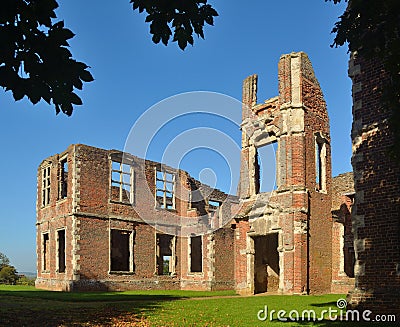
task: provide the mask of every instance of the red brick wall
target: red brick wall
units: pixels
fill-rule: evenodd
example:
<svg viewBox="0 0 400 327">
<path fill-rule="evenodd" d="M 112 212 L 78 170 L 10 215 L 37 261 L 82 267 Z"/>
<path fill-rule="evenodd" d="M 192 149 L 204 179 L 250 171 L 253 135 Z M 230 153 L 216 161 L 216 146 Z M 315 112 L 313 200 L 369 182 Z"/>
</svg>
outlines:
<svg viewBox="0 0 400 327">
<path fill-rule="evenodd" d="M 366 59 L 356 56 L 350 61 L 349 74 L 353 81 L 353 127 L 352 131 L 353 151 L 352 163 L 354 172 L 356 195 L 353 213 L 353 225 L 355 229 L 355 248 L 357 255 L 355 289 L 350 293 L 349 300 L 351 305 L 360 309 L 374 310 L 374 314 L 395 313 L 400 314 L 400 223 L 400 168 L 399 164 L 388 155 L 388 151 L 393 144 L 393 134 L 389 128 L 388 119 L 391 113 L 385 111 L 381 98 L 383 82 L 388 78 L 384 71 L 382 61 L 375 59 Z"/>
<path fill-rule="evenodd" d="M 73 147 L 69 147 L 64 153 L 50 157 L 42 162 L 38 169 L 37 221 L 37 280 L 36 285 L 39 287 L 60 290 L 69 290 L 71 285 L 69 281 L 73 279 L 72 252 L 72 238 L 70 234 L 73 228 L 72 221 L 70 214 L 72 210 L 72 173 L 68 174 L 67 184 L 68 186 L 67 192 L 69 196 L 65 199 L 59 199 L 58 192 L 59 185 L 58 178 L 60 167 L 59 160 L 65 156 Z M 57 230 L 65 228 L 66 234 L 65 247 L 66 265 L 64 274 L 57 272 Z M 50 179 L 50 203 L 43 207 L 42 190 L 42 181 L 43 167 L 51 166 Z M 48 261 L 48 266 L 44 272 L 42 268 L 43 266 L 43 233 L 48 233 L 49 237 Z M 73 164 L 73 157 L 69 155 L 67 157 L 69 172 Z"/>
<path fill-rule="evenodd" d="M 189 174 L 178 170 L 175 187 L 176 210 L 165 210 L 155 208 L 154 194 L 155 190 L 155 169 L 160 164 L 135 158 L 135 177 L 134 204 L 111 201 L 110 194 L 110 174 L 111 164 L 110 155 L 121 153 L 113 150 L 105 150 L 83 145 L 71 145 L 66 152 L 46 159 L 39 168 L 38 173 L 37 235 L 38 271 L 37 287 L 58 290 L 103 290 L 180 288 L 183 276 L 187 279 L 186 286 L 192 289 L 211 289 L 213 283 L 214 259 L 211 261 L 211 251 L 215 251 L 219 259 L 227 260 L 226 243 L 217 242 L 217 249 L 211 242 L 208 235 L 203 237 L 203 274 L 194 276 L 187 273 L 188 260 L 187 251 L 187 239 L 176 238 L 176 273 L 172 276 L 159 276 L 155 274 L 156 268 L 155 260 L 156 254 L 156 230 L 146 223 L 162 224 L 179 222 L 181 217 L 196 217 L 200 213 L 194 209 L 188 210 Z M 121 229 L 131 231 L 134 236 L 134 272 L 122 273 L 110 273 L 110 229 Z M 66 273 L 56 275 L 56 248 L 55 237 L 57 228 L 66 228 L 66 240 L 67 264 Z M 59 158 L 68 153 L 68 199 L 57 200 L 58 186 Z M 50 162 L 52 164 L 51 173 L 51 200 L 48 206 L 42 207 L 42 167 Z M 49 272 L 42 272 L 42 234 L 45 230 L 50 232 L 50 263 Z M 178 232 L 175 226 L 158 232 Z M 222 192 L 214 191 L 215 196 L 225 197 Z M 233 244 L 233 239 L 228 236 L 224 240 Z M 219 247 L 223 247 L 221 254 Z"/>
<path fill-rule="evenodd" d="M 309 191 L 308 197 L 309 205 L 309 222 L 310 226 L 309 237 L 309 250 L 310 270 L 309 285 L 311 293 L 326 293 L 330 291 L 331 285 L 331 267 L 332 263 L 331 252 L 332 232 L 331 209 L 331 160 L 329 119 L 324 98 L 318 82 L 312 72 L 311 62 L 303 60 L 302 81 L 302 98 L 305 109 L 305 157 L 308 159 L 305 166 L 306 174 L 306 186 Z M 320 132 L 326 140 L 325 146 L 326 150 L 326 188 L 322 191 L 317 191 L 316 176 L 316 156 L 315 133 Z"/>
<path fill-rule="evenodd" d="M 214 237 L 215 242 L 214 249 L 215 264 L 214 265 L 214 282 L 213 289 L 234 289 L 234 272 L 235 268 L 234 263 L 234 247 L 233 243 L 234 235 L 234 230 L 228 226 L 217 231 L 216 230 Z"/>
<path fill-rule="evenodd" d="M 80 264 L 80 279 L 104 279 L 108 277 L 109 265 L 109 234 L 108 221 L 103 219 L 79 217 L 79 234 L 80 238 L 78 242 L 79 246 Z"/>
<path fill-rule="evenodd" d="M 354 287 L 354 237 L 352 231 L 351 213 L 354 195 L 354 186 L 353 173 L 349 172 L 344 174 L 339 175 L 333 178 L 332 183 L 332 215 L 333 219 L 332 236 L 332 293 L 341 294 L 346 293 Z"/>
<path fill-rule="evenodd" d="M 238 293 L 244 294 L 248 294 L 250 292 L 247 288 L 247 258 L 246 254 L 247 244 L 246 245 L 247 232 L 250 230 L 248 221 L 240 220 L 236 223 L 236 227 L 234 232 L 235 240 L 235 250 L 234 254 L 235 270 L 235 287 Z"/>
<path fill-rule="evenodd" d="M 64 218 L 54 221 L 45 223 L 37 227 L 37 238 L 38 242 L 37 247 L 37 286 L 49 289 L 69 291 L 71 286 L 69 281 L 73 279 L 72 254 L 72 242 L 70 232 L 72 228 L 71 220 Z M 57 230 L 65 229 L 66 233 L 65 246 L 66 265 L 64 273 L 58 273 L 57 259 L 58 255 L 57 250 Z M 48 257 L 46 271 L 42 271 L 43 263 L 43 248 L 42 237 L 43 233 L 48 233 L 49 237 L 49 242 Z"/>
<path fill-rule="evenodd" d="M 295 186 L 309 190 L 305 192 L 293 192 L 291 207 L 296 211 L 293 215 L 294 229 L 299 224 L 303 224 L 308 221 L 309 227 L 309 234 L 303 233 L 294 233 L 294 279 L 295 283 L 294 292 L 305 292 L 308 286 L 310 293 L 325 293 L 330 291 L 331 283 L 331 233 L 332 225 L 330 209 L 331 199 L 331 165 L 329 119 L 324 98 L 310 62 L 305 54 L 300 54 L 300 100 L 304 109 L 304 133 L 293 134 L 286 138 L 286 150 L 290 157 L 287 157 L 287 162 L 291 164 L 291 170 L 285 181 L 289 188 Z M 315 158 L 315 135 L 318 131 L 325 138 L 326 158 L 325 166 L 326 184 L 325 190 L 317 192 Z M 280 100 L 291 101 L 293 84 L 290 60 L 290 55 L 281 57 L 280 72 L 279 70 L 280 84 Z M 307 268 L 309 272 L 307 277 Z"/>
</svg>

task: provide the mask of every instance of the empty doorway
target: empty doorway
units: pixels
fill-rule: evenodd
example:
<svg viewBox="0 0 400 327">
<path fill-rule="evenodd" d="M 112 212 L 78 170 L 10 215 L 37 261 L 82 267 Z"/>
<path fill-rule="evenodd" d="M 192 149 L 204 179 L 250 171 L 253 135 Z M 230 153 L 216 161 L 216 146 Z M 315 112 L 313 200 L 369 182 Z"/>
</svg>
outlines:
<svg viewBox="0 0 400 327">
<path fill-rule="evenodd" d="M 266 235 L 253 237 L 254 243 L 254 293 L 275 292 L 279 290 L 279 264 L 278 241 L 278 233 L 272 233 Z"/>
</svg>

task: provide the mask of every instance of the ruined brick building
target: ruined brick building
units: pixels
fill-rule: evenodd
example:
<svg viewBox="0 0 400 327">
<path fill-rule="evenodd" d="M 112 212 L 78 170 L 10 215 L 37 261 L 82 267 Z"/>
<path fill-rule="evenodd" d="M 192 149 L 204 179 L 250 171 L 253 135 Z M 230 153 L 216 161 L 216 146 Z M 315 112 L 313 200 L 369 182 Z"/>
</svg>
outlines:
<svg viewBox="0 0 400 327">
<path fill-rule="evenodd" d="M 333 228 L 341 222 L 332 222 L 332 190 L 329 119 L 323 95 L 307 55 L 301 52 L 284 55 L 280 59 L 278 67 L 279 81 L 279 96 L 257 105 L 257 75 L 250 76 L 244 81 L 243 92 L 243 105 L 241 174 L 239 191 L 242 207 L 236 216 L 235 265 L 236 290 L 241 293 L 254 293 L 274 290 L 286 293 L 328 293 L 337 290 L 332 285 L 332 280 L 340 280 L 339 269 L 332 269 L 338 264 L 331 259 L 340 260 L 343 256 L 332 255 L 333 244 L 339 243 L 344 233 L 332 234 Z M 258 163 L 258 153 L 261 148 L 276 143 L 276 189 L 268 193 L 260 192 L 260 177 Z M 336 271 L 338 276 L 332 276 L 332 271 Z"/>
<path fill-rule="evenodd" d="M 264 292 L 279 292 L 284 294 L 346 292 L 354 283 L 352 266 L 354 255 L 350 216 L 354 192 L 351 173 L 331 178 L 331 165 L 329 120 L 323 95 L 307 55 L 301 52 L 281 56 L 279 63 L 279 95 L 257 105 L 257 75 L 249 76 L 243 84 L 243 105 L 241 171 L 237 198 L 209 188 L 194 179 L 186 172 L 132 156 L 115 150 L 104 150 L 84 145 L 71 145 L 66 151 L 43 160 L 38 170 L 37 223 L 37 287 L 58 290 L 179 289 L 211 290 L 216 289 L 234 289 L 243 295 Z M 272 145 L 276 150 L 276 188 L 266 193 L 260 189 L 259 149 Z"/>
<path fill-rule="evenodd" d="M 207 233 L 224 214 L 225 209 L 231 202 L 224 193 L 217 190 L 209 190 L 185 172 L 153 162 L 144 160 L 115 150 L 105 150 L 78 144 L 69 146 L 67 150 L 44 160 L 38 169 L 37 230 L 37 257 L 38 277 L 35 285 L 40 288 L 69 291 L 84 290 L 161 289 L 224 289 L 233 287 L 233 252 L 231 246 L 232 232 L 231 228 L 220 228 L 215 232 Z M 180 223 L 179 218 L 193 223 L 199 235 L 189 233 L 187 237 L 177 237 L 183 233 L 177 230 L 191 225 Z M 192 202 L 188 200 L 198 192 L 207 195 Z M 145 212 L 149 215 L 146 220 L 137 212 Z"/>
</svg>

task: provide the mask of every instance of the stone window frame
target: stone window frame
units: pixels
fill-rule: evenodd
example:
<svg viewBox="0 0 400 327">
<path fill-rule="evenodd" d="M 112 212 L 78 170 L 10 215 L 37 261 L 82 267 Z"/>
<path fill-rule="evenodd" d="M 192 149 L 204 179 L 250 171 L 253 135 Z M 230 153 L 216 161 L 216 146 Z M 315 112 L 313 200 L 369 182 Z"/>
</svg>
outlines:
<svg viewBox="0 0 400 327">
<path fill-rule="evenodd" d="M 208 207 L 208 211 L 211 213 L 217 213 L 220 209 L 222 205 L 222 201 L 213 198 L 209 198 L 207 201 Z M 214 205 L 213 203 L 218 203 L 218 205 Z"/>
<path fill-rule="evenodd" d="M 155 208 L 158 209 L 172 210 L 176 210 L 175 194 L 176 192 L 176 172 L 171 169 L 169 169 L 162 167 L 160 168 L 156 167 L 154 168 L 155 184 L 155 190 L 154 194 L 155 202 Z M 160 183 L 157 182 L 162 182 L 162 188 L 159 187 Z M 171 204 L 169 204 L 169 199 L 171 199 Z M 170 175 L 171 179 L 166 178 Z M 159 177 L 161 173 L 163 177 Z M 163 200 L 160 204 L 159 200 Z"/>
<path fill-rule="evenodd" d="M 327 193 L 327 146 L 328 142 L 327 138 L 323 134 L 323 133 L 319 131 L 314 134 L 315 158 L 315 191 L 322 193 Z"/>
<path fill-rule="evenodd" d="M 50 267 L 47 266 L 47 258 L 50 257 L 50 231 L 48 230 L 41 232 L 41 260 L 42 258 L 41 267 L 41 272 L 44 273 L 50 273 Z M 45 236 L 47 236 L 48 246 L 46 246 L 46 241 Z"/>
<path fill-rule="evenodd" d="M 173 277 L 177 275 L 176 270 L 176 236 L 174 235 L 159 233 L 155 232 L 155 265 L 156 269 L 154 274 L 158 276 L 169 276 Z M 170 271 L 168 275 L 160 274 L 158 269 L 158 265 L 157 258 L 160 257 L 159 237 L 163 235 L 171 237 L 171 259 L 169 263 L 169 269 Z"/>
<path fill-rule="evenodd" d="M 273 148 L 275 159 L 275 179 L 274 188 L 270 191 L 274 191 L 278 188 L 279 174 L 279 157 L 280 139 L 276 135 L 276 129 L 273 125 L 268 127 L 264 130 L 259 132 L 254 136 L 250 139 L 251 152 L 253 156 L 254 178 L 253 185 L 254 183 L 254 194 L 260 194 L 266 192 L 261 192 L 261 188 L 262 180 L 260 163 L 264 162 L 262 160 L 259 153 L 261 148 L 272 146 Z M 262 168 L 265 169 L 266 167 Z"/>
<path fill-rule="evenodd" d="M 52 166 L 51 162 L 49 162 L 42 166 L 41 171 L 41 177 L 42 181 L 41 185 L 42 189 L 42 197 L 41 206 L 44 207 L 49 206 L 51 201 L 51 170 Z"/>
<path fill-rule="evenodd" d="M 211 224 L 211 227 L 217 229 L 223 226 L 223 216 L 222 209 L 223 201 L 218 200 L 213 198 L 208 198 L 207 201 L 207 212 L 209 216 Z M 214 205 L 213 203 L 217 204 L 219 205 Z"/>
<path fill-rule="evenodd" d="M 199 275 L 203 276 L 204 274 L 204 249 L 203 250 L 204 242 L 203 235 L 190 235 L 188 238 L 188 275 Z M 192 254 L 191 256 L 192 248 L 192 238 L 200 238 L 201 242 L 200 249 L 201 247 L 201 271 L 192 271 Z"/>
<path fill-rule="evenodd" d="M 61 201 L 66 199 L 68 195 L 68 173 L 69 169 L 68 164 L 68 154 L 61 156 L 58 162 L 59 167 L 58 168 L 58 201 Z M 67 169 L 66 171 L 65 171 L 63 163 L 66 163 Z"/>
<path fill-rule="evenodd" d="M 114 203 L 127 204 L 134 205 L 135 201 L 135 163 L 132 157 L 122 153 L 112 153 L 109 157 L 110 166 L 109 181 L 110 188 L 109 201 Z M 119 190 L 118 199 L 113 199 L 112 190 L 112 186 L 118 187 Z M 124 200 L 123 192 L 127 192 L 128 190 L 123 185 L 129 185 L 129 197 L 128 201 Z M 117 173 L 119 176 L 119 180 L 113 180 L 113 173 Z M 119 169 L 113 169 L 113 163 L 119 164 Z M 127 175 L 129 176 L 129 182 L 126 182 L 123 177 Z M 124 169 L 124 165 L 129 166 L 129 172 Z M 114 183 L 119 185 L 112 185 Z"/>
<path fill-rule="evenodd" d="M 187 194 L 188 194 L 187 199 L 188 199 L 187 204 L 187 210 L 190 211 L 194 211 L 197 209 L 193 207 L 192 206 L 192 192 L 190 189 Z"/>
<path fill-rule="evenodd" d="M 62 274 L 66 273 L 66 262 L 67 264 L 66 257 L 66 248 L 67 244 L 66 240 L 67 238 L 67 234 L 66 227 L 64 227 L 56 229 L 55 233 L 56 245 L 56 273 L 58 273 Z M 60 244 L 59 240 L 60 232 L 61 232 L 64 231 L 64 247 L 63 251 L 64 257 L 64 266 L 62 267 L 60 267 Z"/>
<path fill-rule="evenodd" d="M 108 242 L 109 248 L 108 252 L 109 256 L 108 273 L 111 275 L 134 275 L 135 273 L 136 266 L 135 265 L 134 248 L 136 233 L 135 229 L 121 228 L 114 228 L 110 227 L 109 230 L 109 240 Z M 112 230 L 120 231 L 124 232 L 129 233 L 129 270 L 123 270 L 119 271 L 111 269 L 112 261 Z"/>
</svg>

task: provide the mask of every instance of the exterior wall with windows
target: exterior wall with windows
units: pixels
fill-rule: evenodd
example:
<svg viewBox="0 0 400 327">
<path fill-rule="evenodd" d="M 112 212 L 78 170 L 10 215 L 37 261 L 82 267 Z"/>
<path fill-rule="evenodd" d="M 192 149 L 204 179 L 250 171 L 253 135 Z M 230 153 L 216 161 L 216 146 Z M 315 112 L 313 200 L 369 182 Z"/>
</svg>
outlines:
<svg viewBox="0 0 400 327">
<path fill-rule="evenodd" d="M 220 247 L 226 246 L 220 242 L 216 248 L 213 236 L 207 235 L 201 236 L 201 251 L 194 249 L 197 253 L 190 254 L 187 238 L 171 235 L 152 224 L 151 217 L 157 224 L 162 223 L 168 226 L 168 222 L 176 220 L 176 216 L 183 217 L 206 217 L 205 228 L 213 228 L 224 213 L 220 205 L 228 196 L 217 190 L 202 191 L 208 188 L 194 179 L 186 172 L 132 156 L 115 150 L 105 150 L 80 144 L 69 146 L 65 152 L 50 157 L 43 161 L 38 170 L 37 229 L 37 259 L 38 275 L 36 286 L 40 288 L 69 291 L 82 290 L 163 289 L 226 289 L 228 284 L 225 279 L 221 282 L 214 276 L 215 264 L 207 258 L 212 255 L 219 256 Z M 190 267 L 192 254 L 200 264 L 201 271 L 191 272 Z M 226 261 L 233 261 L 233 254 L 222 249 Z M 200 199 L 189 199 L 192 192 Z M 226 242 L 233 244 L 233 236 L 232 236 Z M 208 198 L 202 198 L 207 192 Z"/>
<path fill-rule="evenodd" d="M 71 215 L 73 206 L 72 195 L 72 175 L 68 174 L 68 167 L 71 167 L 74 159 L 69 154 L 73 147 L 69 147 L 65 152 L 48 158 L 41 163 L 38 169 L 37 212 L 37 283 L 39 287 L 48 287 L 52 289 L 69 291 L 70 287 L 69 281 L 74 279 L 74 268 L 72 263 L 73 253 L 73 236 L 74 222 Z"/>
</svg>

